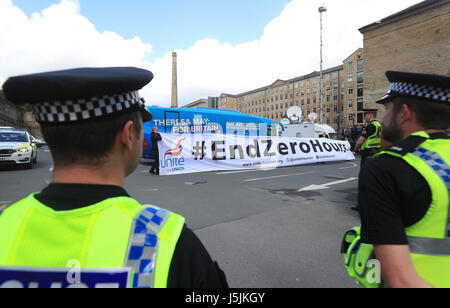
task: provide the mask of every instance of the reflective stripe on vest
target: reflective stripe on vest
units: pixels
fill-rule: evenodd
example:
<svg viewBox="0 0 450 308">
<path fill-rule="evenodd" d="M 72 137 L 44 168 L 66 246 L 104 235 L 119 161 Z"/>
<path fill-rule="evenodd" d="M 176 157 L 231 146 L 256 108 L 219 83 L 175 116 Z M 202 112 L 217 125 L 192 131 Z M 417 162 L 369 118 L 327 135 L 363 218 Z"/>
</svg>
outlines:
<svg viewBox="0 0 450 308">
<path fill-rule="evenodd" d="M 378 150 L 381 146 L 381 136 L 380 138 L 381 132 L 381 123 L 377 121 L 372 121 L 372 122 L 368 124 L 372 124 L 375 125 L 376 129 L 375 133 L 368 137 L 364 143 L 361 148 L 361 150 L 370 149 L 374 149 L 378 148 Z M 364 131 L 366 128 L 365 126 Z"/>
<path fill-rule="evenodd" d="M 428 238 L 412 237 L 408 237 L 408 242 L 411 253 L 427 255 L 446 257 L 450 256 L 450 239 L 438 239 Z"/>
</svg>

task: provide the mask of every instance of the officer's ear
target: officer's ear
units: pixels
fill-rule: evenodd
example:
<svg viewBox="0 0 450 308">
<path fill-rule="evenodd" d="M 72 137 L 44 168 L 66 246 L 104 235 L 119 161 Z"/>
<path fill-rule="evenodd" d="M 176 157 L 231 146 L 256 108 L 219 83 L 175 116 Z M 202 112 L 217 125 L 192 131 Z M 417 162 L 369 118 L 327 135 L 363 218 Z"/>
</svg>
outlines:
<svg viewBox="0 0 450 308">
<path fill-rule="evenodd" d="M 138 138 L 136 135 L 135 127 L 134 122 L 130 120 L 126 122 L 121 130 L 120 130 L 119 134 L 119 139 L 121 144 L 129 150 L 132 151 L 134 146 L 135 139 Z"/>
<path fill-rule="evenodd" d="M 401 124 L 402 123 L 414 121 L 415 121 L 415 114 L 414 112 L 408 104 L 402 104 L 402 105 L 398 114 L 398 116 Z"/>
</svg>

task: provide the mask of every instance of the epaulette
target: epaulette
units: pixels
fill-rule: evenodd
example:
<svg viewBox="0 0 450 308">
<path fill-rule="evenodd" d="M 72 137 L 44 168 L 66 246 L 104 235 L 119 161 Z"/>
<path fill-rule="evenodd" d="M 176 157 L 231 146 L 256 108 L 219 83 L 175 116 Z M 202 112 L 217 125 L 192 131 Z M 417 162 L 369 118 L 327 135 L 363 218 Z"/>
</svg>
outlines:
<svg viewBox="0 0 450 308">
<path fill-rule="evenodd" d="M 415 150 L 421 144 L 427 140 L 427 138 L 420 136 L 409 136 L 409 137 L 402 141 L 389 147 L 386 151 L 392 152 L 400 155 L 403 156 Z"/>
</svg>

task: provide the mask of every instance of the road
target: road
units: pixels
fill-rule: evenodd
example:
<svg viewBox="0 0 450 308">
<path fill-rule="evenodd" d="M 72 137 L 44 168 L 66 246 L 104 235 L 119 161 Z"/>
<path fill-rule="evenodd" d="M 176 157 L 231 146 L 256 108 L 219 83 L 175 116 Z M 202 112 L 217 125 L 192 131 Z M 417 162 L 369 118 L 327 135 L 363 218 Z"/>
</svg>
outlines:
<svg viewBox="0 0 450 308">
<path fill-rule="evenodd" d="M 212 256 L 226 273 L 230 286 L 240 288 L 356 287 L 347 275 L 343 263 L 343 257 L 339 252 L 343 233 L 359 223 L 359 215 L 349 209 L 356 204 L 359 161 L 309 165 L 254 171 L 215 172 L 159 177 L 148 173 L 149 166 L 140 165 L 133 174 L 126 179 L 125 188 L 129 194 L 144 204 L 151 204 L 166 208 L 186 217 L 188 226 L 196 233 Z M 38 162 L 31 171 L 18 168 L 0 167 L 0 207 L 9 204 L 45 187 L 52 179 L 52 160 L 47 148 L 41 148 L 38 155 Z"/>
</svg>

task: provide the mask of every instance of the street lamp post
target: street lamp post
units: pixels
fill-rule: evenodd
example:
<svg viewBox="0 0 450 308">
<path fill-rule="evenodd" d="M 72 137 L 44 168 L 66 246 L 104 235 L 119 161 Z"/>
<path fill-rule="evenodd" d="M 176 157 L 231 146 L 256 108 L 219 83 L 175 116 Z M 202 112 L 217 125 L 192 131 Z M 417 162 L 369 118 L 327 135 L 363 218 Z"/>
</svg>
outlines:
<svg viewBox="0 0 450 308">
<path fill-rule="evenodd" d="M 326 7 L 322 6 L 320 8 L 319 6 L 320 20 L 320 124 L 323 124 L 323 54 L 322 49 L 323 51 L 322 33 L 323 29 L 322 22 L 322 13 L 327 11 Z"/>
</svg>

